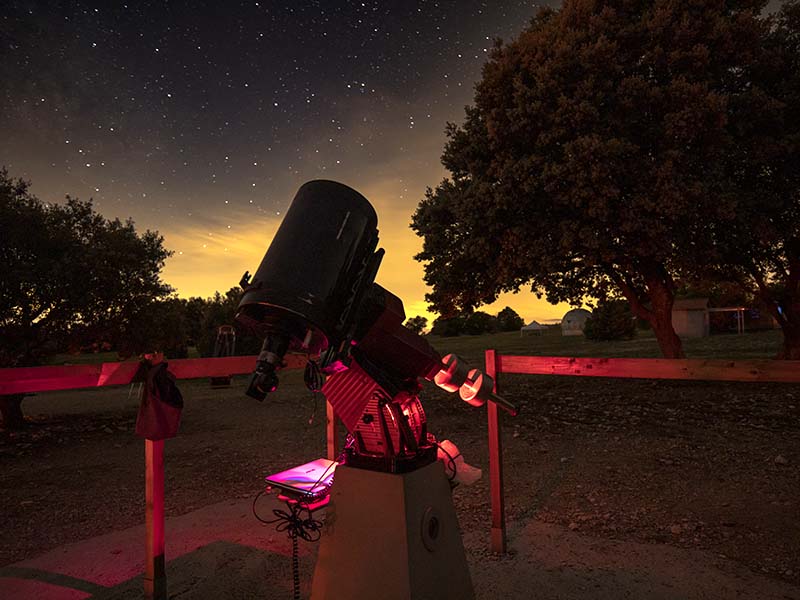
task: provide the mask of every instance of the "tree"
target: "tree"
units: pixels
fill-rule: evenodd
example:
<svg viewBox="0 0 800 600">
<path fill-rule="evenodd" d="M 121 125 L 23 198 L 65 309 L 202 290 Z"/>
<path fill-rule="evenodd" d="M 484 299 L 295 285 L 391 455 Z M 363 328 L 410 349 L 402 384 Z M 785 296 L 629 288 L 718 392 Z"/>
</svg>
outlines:
<svg viewBox="0 0 800 600">
<path fill-rule="evenodd" d="M 405 323 L 405 327 L 418 334 L 422 334 L 427 326 L 428 319 L 423 316 L 416 316 L 408 319 Z"/>
<path fill-rule="evenodd" d="M 609 299 L 599 303 L 585 323 L 583 332 L 586 338 L 595 341 L 601 341 L 627 339 L 632 339 L 636 333 L 636 323 L 628 302 L 622 299 Z"/>
<path fill-rule="evenodd" d="M 160 280 L 160 272 L 169 253 L 163 246 L 163 238 L 156 232 L 137 233 L 132 221 L 107 220 L 94 211 L 92 204 L 67 197 L 66 204 L 44 204 L 31 194 L 28 182 L 11 179 L 6 169 L 0 169 L 0 262 L 3 266 L 3 275 L 0 279 L 0 367 L 35 366 L 50 354 L 96 342 L 106 342 L 116 345 L 129 333 L 136 316 L 155 299 L 165 297 L 171 289 Z M 0 401 L 5 426 L 10 428 L 22 426 L 21 396 L 6 396 Z"/>
<path fill-rule="evenodd" d="M 494 333 L 497 329 L 497 318 L 483 311 L 474 311 L 467 316 L 464 323 L 464 332 L 471 335 L 479 335 L 485 333 Z"/>
<path fill-rule="evenodd" d="M 777 321 L 783 331 L 783 344 L 778 358 L 800 360 L 800 1 L 786 2 L 769 30 L 753 64 L 737 75 L 750 83 L 746 91 L 733 97 L 730 103 L 731 121 L 736 124 L 731 134 L 735 142 L 726 156 L 731 201 L 727 222 L 721 227 L 709 229 L 707 236 L 714 241 L 717 255 L 710 265 L 710 276 L 734 281 L 746 292 L 756 297 Z"/>
<path fill-rule="evenodd" d="M 464 331 L 465 319 L 459 315 L 458 315 L 447 318 L 441 317 L 441 316 L 434 320 L 430 334 L 446 337 L 451 337 L 458 336 Z"/>
<path fill-rule="evenodd" d="M 189 341 L 188 304 L 186 300 L 174 297 L 163 299 L 155 299 L 144 305 L 124 326 L 124 332 L 117 345 L 117 352 L 124 357 L 151 352 L 162 352 L 166 358 L 187 358 Z"/>
<path fill-rule="evenodd" d="M 258 339 L 245 330 L 241 329 L 235 321 L 236 312 L 242 293 L 241 287 L 232 287 L 223 295 L 216 291 L 213 297 L 205 300 L 201 313 L 200 323 L 194 326 L 197 330 L 197 348 L 202 357 L 210 357 L 214 355 L 214 349 L 219 327 L 223 325 L 233 325 L 236 329 L 236 355 L 243 355 L 258 354 L 263 340 Z M 195 301 L 199 299 L 191 299 Z"/>
<path fill-rule="evenodd" d="M 448 124 L 443 161 L 451 176 L 425 195 L 413 218 L 412 227 L 425 241 L 417 259 L 425 263 L 425 280 L 434 290 L 427 296 L 434 309 L 445 315 L 493 301 L 502 291 L 517 291 L 525 283 L 552 302 L 579 302 L 586 296 L 600 299 L 617 294 L 627 299 L 635 315 L 651 323 L 664 357 L 683 357 L 682 345 L 670 322 L 677 276 L 713 253 L 707 224 L 725 222 L 732 202 L 722 161 L 735 142 L 730 134 L 728 101 L 748 86 L 738 74 L 751 67 L 767 26 L 760 16 L 764 1 L 687 0 L 566 0 L 560 10 L 542 9 L 515 41 L 496 46 L 476 88 L 475 105 L 467 108 L 463 125 Z"/>
<path fill-rule="evenodd" d="M 523 319 L 510 307 L 507 306 L 499 312 L 496 317 L 498 329 L 505 332 L 512 331 L 519 331 L 521 327 L 525 324 Z"/>
<path fill-rule="evenodd" d="M 682 281 L 677 290 L 676 296 L 682 298 L 708 298 L 710 307 L 731 307 L 735 306 L 746 307 L 754 306 L 759 302 L 756 296 L 742 289 L 740 285 L 730 280 L 726 281 L 721 278 L 721 272 L 718 279 L 700 279 L 694 278 L 690 280 Z"/>
</svg>

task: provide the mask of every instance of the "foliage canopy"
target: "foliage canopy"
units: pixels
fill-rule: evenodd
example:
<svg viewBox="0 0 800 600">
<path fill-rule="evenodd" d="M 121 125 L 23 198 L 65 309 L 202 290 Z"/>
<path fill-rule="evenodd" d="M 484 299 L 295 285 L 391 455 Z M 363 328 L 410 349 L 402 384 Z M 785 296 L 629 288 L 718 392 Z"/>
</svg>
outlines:
<svg viewBox="0 0 800 600">
<path fill-rule="evenodd" d="M 136 315 L 156 299 L 165 297 L 172 289 L 160 280 L 160 272 L 170 252 L 163 247 L 163 239 L 156 231 L 137 232 L 132 221 L 108 220 L 96 213 L 91 203 L 68 197 L 64 204 L 44 204 L 30 193 L 28 183 L 10 178 L 5 168 L 0 173 L 0 261 L 4 270 L 0 285 L 0 366 L 35 365 L 49 354 L 101 341 L 117 343 Z"/>
<path fill-rule="evenodd" d="M 408 319 L 405 323 L 405 327 L 418 334 L 422 334 L 427 326 L 428 319 L 423 316 L 416 316 Z"/>
<path fill-rule="evenodd" d="M 632 339 L 636 334 L 636 326 L 634 317 L 627 302 L 620 299 L 608 299 L 599 303 L 585 323 L 583 331 L 586 338 L 595 341 L 605 341 L 627 339 Z"/>
<path fill-rule="evenodd" d="M 412 227 L 425 241 L 417 260 L 424 261 L 426 282 L 434 289 L 427 299 L 445 315 L 493 301 L 499 293 L 528 285 L 552 302 L 620 294 L 628 300 L 635 315 L 650 322 L 665 356 L 683 356 L 681 344 L 670 323 L 677 277 L 695 268 L 698 262 L 717 255 L 711 230 L 723 230 L 734 223 L 738 196 L 730 177 L 730 155 L 741 140 L 735 135 L 746 115 L 730 113 L 732 104 L 759 110 L 748 76 L 760 61 L 772 21 L 760 17 L 765 1 L 726 2 L 722 0 L 566 0 L 561 10 L 542 9 L 516 40 L 496 46 L 476 88 L 474 107 L 467 107 L 464 124 L 447 126 L 447 142 L 442 159 L 451 176 L 425 195 L 413 218 Z"/>
<path fill-rule="evenodd" d="M 726 166 L 735 202 L 725 227 L 709 228 L 708 237 L 714 242 L 716 254 L 706 270 L 713 277 L 736 282 L 743 290 L 756 297 L 778 322 L 784 335 L 781 357 L 800 361 L 800 1 L 788 1 L 774 20 L 750 69 L 739 75 L 750 83 L 747 92 L 733 96 L 729 103 L 732 144 Z"/>
</svg>

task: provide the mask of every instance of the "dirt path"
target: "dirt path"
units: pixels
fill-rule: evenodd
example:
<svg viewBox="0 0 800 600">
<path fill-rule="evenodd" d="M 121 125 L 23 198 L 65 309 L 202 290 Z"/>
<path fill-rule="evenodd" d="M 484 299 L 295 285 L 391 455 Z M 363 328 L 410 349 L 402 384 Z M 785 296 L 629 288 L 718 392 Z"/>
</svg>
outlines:
<svg viewBox="0 0 800 600">
<path fill-rule="evenodd" d="M 623 599 L 672 600 L 709 599 L 800 600 L 800 587 L 754 574 L 739 564 L 708 552 L 667 546 L 606 539 L 581 535 L 559 526 L 531 521 L 524 525 L 516 524 L 512 529 L 511 558 L 500 558 L 478 552 L 472 554 L 472 571 L 477 596 L 488 600 L 494 598 L 535 598 L 539 600 L 618 600 Z"/>
</svg>

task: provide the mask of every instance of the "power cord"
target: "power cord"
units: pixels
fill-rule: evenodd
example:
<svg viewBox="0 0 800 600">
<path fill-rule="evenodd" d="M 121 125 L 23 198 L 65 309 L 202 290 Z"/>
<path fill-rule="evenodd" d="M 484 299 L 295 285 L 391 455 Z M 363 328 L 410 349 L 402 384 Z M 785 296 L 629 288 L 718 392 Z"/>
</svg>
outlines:
<svg viewBox="0 0 800 600">
<path fill-rule="evenodd" d="M 309 390 L 313 392 L 320 392 L 324 383 L 324 376 L 321 371 L 319 365 L 313 360 L 309 359 L 304 370 L 304 383 Z"/>
<path fill-rule="evenodd" d="M 300 600 L 299 552 L 298 543 L 298 537 L 308 542 L 318 542 L 321 536 L 322 522 L 313 518 L 313 514 L 306 501 L 301 500 L 285 502 L 288 510 L 278 509 L 273 509 L 274 519 L 265 519 L 258 514 L 256 506 L 258 500 L 267 490 L 260 490 L 254 498 L 252 506 L 253 515 L 259 522 L 270 525 L 276 524 L 276 531 L 281 532 L 285 531 L 292 542 L 292 570 L 294 589 L 293 600 Z M 343 459 L 345 450 L 326 468 L 315 483 L 310 489 L 314 491 L 323 480 L 331 469 Z M 304 519 L 301 515 L 303 510 L 308 514 Z M 316 497 L 323 495 L 316 492 Z M 330 484 L 325 489 L 326 494 Z"/>
<path fill-rule="evenodd" d="M 321 536 L 322 522 L 313 518 L 312 512 L 304 502 L 287 502 L 287 510 L 279 509 L 272 509 L 276 519 L 264 519 L 257 513 L 256 504 L 265 490 L 261 490 L 254 498 L 252 508 L 255 518 L 262 523 L 271 525 L 276 524 L 276 531 L 281 532 L 285 531 L 292 542 L 292 558 L 293 596 L 294 600 L 300 600 L 299 550 L 298 545 L 298 537 L 308 542 L 317 542 Z M 307 511 L 307 517 L 302 516 L 303 511 Z"/>
<path fill-rule="evenodd" d="M 322 387 L 324 383 L 324 377 L 317 363 L 309 358 L 304 371 L 304 383 L 311 393 L 313 401 L 312 411 L 308 421 L 309 426 L 313 425 L 317 411 L 318 401 Z"/>
<path fill-rule="evenodd" d="M 457 473 L 457 465 L 454 458 L 443 446 L 436 441 L 435 444 L 439 450 L 440 450 L 447 456 L 449 464 L 452 468 L 452 474 L 448 476 L 448 480 L 452 485 Z"/>
</svg>

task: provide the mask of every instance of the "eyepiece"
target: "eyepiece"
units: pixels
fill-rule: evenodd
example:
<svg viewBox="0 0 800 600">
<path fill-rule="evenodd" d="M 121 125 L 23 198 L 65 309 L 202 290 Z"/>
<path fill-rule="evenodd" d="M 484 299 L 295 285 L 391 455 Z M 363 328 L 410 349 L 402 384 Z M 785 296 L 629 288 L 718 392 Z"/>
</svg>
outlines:
<svg viewBox="0 0 800 600">
<path fill-rule="evenodd" d="M 276 369 L 282 366 L 284 356 L 289 346 L 289 337 L 284 335 L 268 335 L 264 340 L 261 351 L 256 362 L 256 368 L 251 377 L 245 394 L 262 402 L 268 393 L 274 392 L 277 388 L 279 382 L 276 373 Z"/>
</svg>

